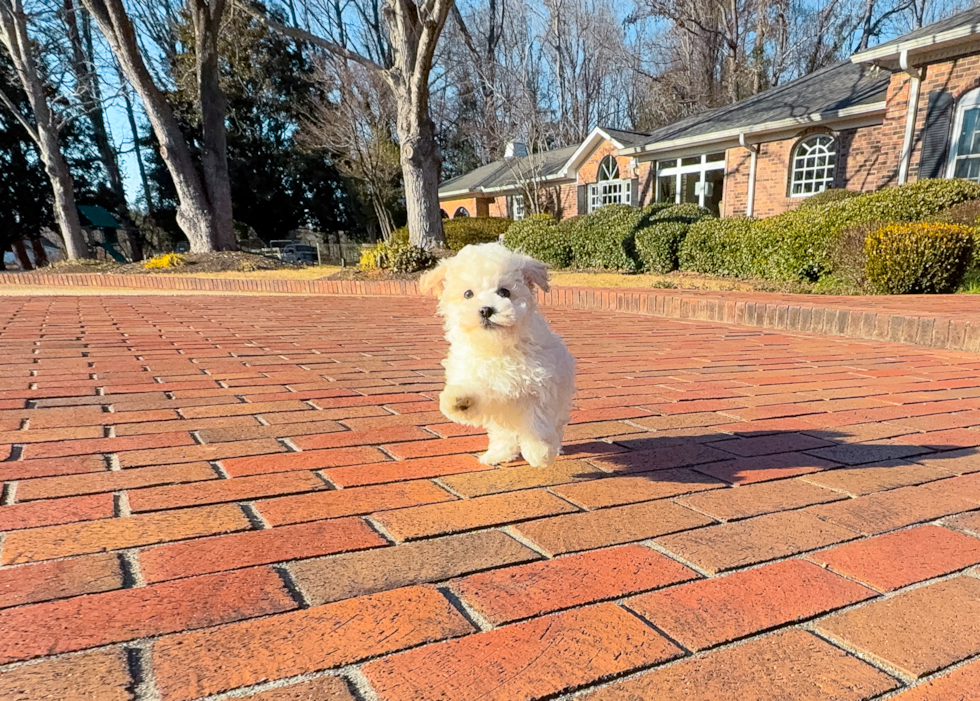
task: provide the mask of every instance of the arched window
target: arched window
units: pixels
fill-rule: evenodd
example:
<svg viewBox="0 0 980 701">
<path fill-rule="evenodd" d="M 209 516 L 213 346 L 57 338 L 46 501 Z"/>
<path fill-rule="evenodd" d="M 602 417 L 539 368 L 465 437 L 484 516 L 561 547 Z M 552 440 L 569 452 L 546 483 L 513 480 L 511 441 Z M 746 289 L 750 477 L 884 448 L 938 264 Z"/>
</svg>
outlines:
<svg viewBox="0 0 980 701">
<path fill-rule="evenodd" d="M 459 217 L 465 218 L 470 216 L 470 215 L 467 209 L 463 207 L 458 207 L 454 214 L 452 218 L 461 218 Z"/>
<path fill-rule="evenodd" d="M 620 176 L 619 168 L 616 159 L 611 155 L 607 155 L 600 163 L 597 177 L 597 181 L 618 180 Z"/>
<path fill-rule="evenodd" d="M 791 165 L 790 195 L 794 197 L 804 197 L 821 192 L 833 186 L 836 169 L 836 138 L 826 134 L 820 134 L 805 138 L 798 143 L 794 150 Z"/>
<path fill-rule="evenodd" d="M 588 186 L 589 201 L 588 211 L 592 211 L 609 204 L 631 204 L 632 184 L 629 180 L 621 179 L 620 172 L 616 159 L 611 154 L 600 160 L 596 183 Z"/>
<path fill-rule="evenodd" d="M 965 178 L 980 182 L 980 87 L 963 95 L 958 102 L 957 107 L 947 173 L 947 177 Z"/>
</svg>

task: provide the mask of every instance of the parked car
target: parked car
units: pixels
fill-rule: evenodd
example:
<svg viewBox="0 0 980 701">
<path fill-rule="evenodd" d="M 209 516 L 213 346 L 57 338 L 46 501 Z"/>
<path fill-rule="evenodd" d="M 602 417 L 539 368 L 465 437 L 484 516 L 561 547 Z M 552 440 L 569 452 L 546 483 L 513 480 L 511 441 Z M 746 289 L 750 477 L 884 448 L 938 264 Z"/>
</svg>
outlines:
<svg viewBox="0 0 980 701">
<path fill-rule="evenodd" d="M 313 246 L 294 243 L 290 243 L 282 248 L 280 254 L 281 260 L 288 263 L 312 265 L 317 263 L 317 249 Z"/>
</svg>

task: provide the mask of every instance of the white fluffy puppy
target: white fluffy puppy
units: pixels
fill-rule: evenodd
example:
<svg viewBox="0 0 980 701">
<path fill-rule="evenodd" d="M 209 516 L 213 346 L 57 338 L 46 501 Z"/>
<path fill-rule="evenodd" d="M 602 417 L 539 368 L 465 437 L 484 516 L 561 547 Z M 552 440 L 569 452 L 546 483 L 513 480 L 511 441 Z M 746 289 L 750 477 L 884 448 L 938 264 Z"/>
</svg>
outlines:
<svg viewBox="0 0 980 701">
<path fill-rule="evenodd" d="M 574 360 L 561 339 L 553 332 L 538 311 L 534 286 L 549 290 L 546 265 L 532 258 L 515 253 L 498 243 L 465 246 L 456 256 L 445 260 L 420 279 L 420 290 L 439 296 L 439 312 L 445 319 L 446 337 L 451 347 L 443 364 L 446 369 L 446 386 L 440 397 L 440 409 L 447 418 L 461 424 L 484 427 L 489 435 L 489 448 L 480 458 L 482 463 L 494 465 L 516 459 L 521 454 L 532 467 L 551 466 L 560 450 L 564 428 L 568 422 L 574 388 Z"/>
</svg>

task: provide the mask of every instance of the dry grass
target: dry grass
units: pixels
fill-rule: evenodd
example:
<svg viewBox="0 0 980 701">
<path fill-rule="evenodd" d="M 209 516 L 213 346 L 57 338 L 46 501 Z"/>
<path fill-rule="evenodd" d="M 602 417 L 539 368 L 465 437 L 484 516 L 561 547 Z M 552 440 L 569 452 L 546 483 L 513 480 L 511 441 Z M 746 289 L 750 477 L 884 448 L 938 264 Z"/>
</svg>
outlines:
<svg viewBox="0 0 980 701">
<path fill-rule="evenodd" d="M 551 283 L 558 286 L 582 287 L 689 289 L 724 291 L 752 291 L 758 288 L 749 282 L 695 275 L 674 273 L 669 275 L 647 274 L 630 275 L 614 273 L 570 272 L 557 271 L 551 274 Z"/>
<path fill-rule="evenodd" d="M 325 278 L 341 270 L 341 266 L 312 266 L 303 268 L 291 269 L 262 270 L 247 272 L 234 271 L 191 273 L 177 273 L 176 276 L 185 277 L 219 279 L 244 279 L 267 280 L 312 280 Z"/>
</svg>

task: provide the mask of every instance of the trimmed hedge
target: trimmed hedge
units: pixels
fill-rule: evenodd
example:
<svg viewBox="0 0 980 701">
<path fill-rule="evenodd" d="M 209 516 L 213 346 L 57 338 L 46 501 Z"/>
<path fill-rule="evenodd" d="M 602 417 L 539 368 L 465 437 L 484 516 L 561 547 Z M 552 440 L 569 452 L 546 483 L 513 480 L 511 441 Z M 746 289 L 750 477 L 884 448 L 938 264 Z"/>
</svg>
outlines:
<svg viewBox="0 0 980 701">
<path fill-rule="evenodd" d="M 570 227 L 568 233 L 574 264 L 579 268 L 618 270 L 631 273 L 639 271 L 643 266 L 636 253 L 634 238 L 637 226 L 645 214 L 643 210 L 627 205 L 607 205 L 581 218 Z"/>
<path fill-rule="evenodd" d="M 728 276 L 744 276 L 749 274 L 747 258 L 751 257 L 751 245 L 752 231 L 757 220 L 744 217 L 730 217 L 718 219 L 704 219 L 690 226 L 686 236 L 680 246 L 678 254 L 680 268 L 705 274 Z"/>
<path fill-rule="evenodd" d="M 550 214 L 536 214 L 511 224 L 504 237 L 504 244 L 513 250 L 519 251 L 539 260 L 554 268 L 568 267 L 572 261 L 571 249 L 564 235 L 564 231 Z"/>
<path fill-rule="evenodd" d="M 442 224 L 446 247 L 454 251 L 458 251 L 466 245 L 493 242 L 498 241 L 500 236 L 506 232 L 512 223 L 512 219 L 497 217 L 461 217 L 453 219 L 443 219 Z M 408 226 L 396 229 L 392 235 L 392 243 L 407 244 L 409 240 Z"/>
<path fill-rule="evenodd" d="M 443 230 L 447 247 L 454 251 L 458 251 L 466 245 L 495 242 L 504 234 L 513 223 L 511 219 L 498 217 L 461 217 L 443 221 Z"/>
<path fill-rule="evenodd" d="M 952 224 L 919 222 L 908 224 L 891 224 L 869 234 L 865 243 L 867 281 L 872 290 L 880 294 L 945 293 L 954 291 L 964 275 L 973 245 L 972 231 L 967 227 Z"/>
<path fill-rule="evenodd" d="M 860 196 L 863 193 L 844 189 L 834 189 L 832 188 L 803 199 L 796 209 L 804 209 L 822 206 L 827 204 Z"/>
<path fill-rule="evenodd" d="M 709 211 L 692 203 L 670 205 L 656 204 L 646 209 L 635 237 L 636 251 L 646 270 L 659 273 L 669 273 L 678 268 L 679 249 L 692 224 L 712 216 Z"/>
<path fill-rule="evenodd" d="M 980 199 L 980 184 L 964 180 L 925 180 L 824 204 L 796 209 L 770 218 L 759 220 L 746 230 L 742 223 L 733 226 L 740 231 L 741 251 L 731 251 L 734 262 L 723 267 L 733 271 L 724 274 L 759 277 L 776 280 L 819 279 L 832 271 L 832 251 L 840 233 L 848 227 L 869 222 L 918 221 L 966 200 Z M 723 220 L 715 220 L 721 237 L 729 230 Z M 732 240 L 726 240 L 726 245 L 732 245 Z M 706 236 L 702 231 L 699 241 Z"/>
</svg>

